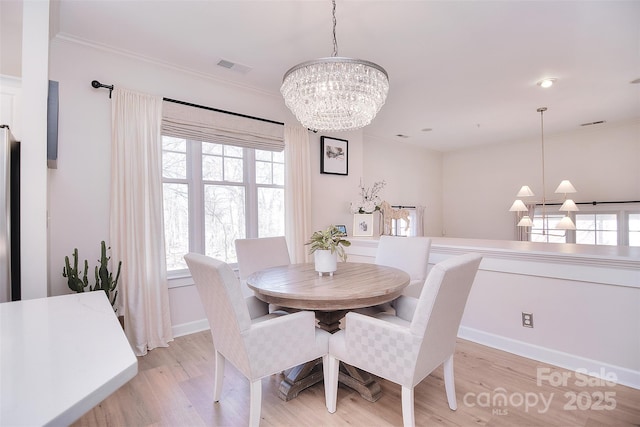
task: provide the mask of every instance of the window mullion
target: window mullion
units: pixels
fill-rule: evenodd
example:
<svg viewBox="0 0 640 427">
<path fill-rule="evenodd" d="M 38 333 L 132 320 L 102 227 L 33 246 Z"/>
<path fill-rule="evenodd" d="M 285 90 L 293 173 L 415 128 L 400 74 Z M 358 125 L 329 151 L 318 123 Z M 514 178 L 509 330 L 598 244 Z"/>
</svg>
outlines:
<svg viewBox="0 0 640 427">
<path fill-rule="evenodd" d="M 617 214 L 617 227 L 618 245 L 623 246 L 628 246 L 629 244 L 628 238 L 629 234 L 628 229 L 628 216 L 627 212 L 623 211 L 619 211 Z"/>
<path fill-rule="evenodd" d="M 244 148 L 244 181 L 246 198 L 245 211 L 247 224 L 246 225 L 246 234 L 248 238 L 258 238 L 258 218 L 256 172 L 255 150 Z"/>
<path fill-rule="evenodd" d="M 199 253 L 205 253 L 204 232 L 205 227 L 204 220 L 204 187 L 202 177 L 202 143 L 197 141 L 189 141 L 188 148 L 188 157 L 189 155 L 188 169 L 190 180 L 189 192 L 191 201 L 189 215 L 190 227 L 189 232 L 190 250 Z"/>
</svg>

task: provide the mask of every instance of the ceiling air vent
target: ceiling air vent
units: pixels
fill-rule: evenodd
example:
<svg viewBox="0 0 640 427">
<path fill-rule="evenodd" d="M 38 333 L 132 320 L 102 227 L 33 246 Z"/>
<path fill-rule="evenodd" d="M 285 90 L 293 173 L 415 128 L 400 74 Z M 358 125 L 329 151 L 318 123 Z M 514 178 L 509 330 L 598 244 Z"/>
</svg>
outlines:
<svg viewBox="0 0 640 427">
<path fill-rule="evenodd" d="M 244 74 L 249 73 L 247 72 L 251 71 L 251 67 L 244 65 L 232 62 L 224 59 L 220 59 L 217 64 L 219 66 L 239 73 Z"/>
<path fill-rule="evenodd" d="M 597 125 L 606 123 L 606 121 L 602 120 L 598 121 L 597 121 L 580 124 L 580 126 L 584 127 L 587 126 Z"/>
</svg>

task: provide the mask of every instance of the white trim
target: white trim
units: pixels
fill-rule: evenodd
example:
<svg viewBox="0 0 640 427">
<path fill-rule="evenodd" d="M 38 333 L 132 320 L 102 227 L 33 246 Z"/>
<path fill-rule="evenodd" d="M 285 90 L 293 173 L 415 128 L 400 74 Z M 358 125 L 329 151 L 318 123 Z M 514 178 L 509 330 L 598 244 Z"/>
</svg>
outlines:
<svg viewBox="0 0 640 427">
<path fill-rule="evenodd" d="M 206 318 L 199 320 L 180 324 L 176 325 L 173 325 L 172 330 L 174 338 L 195 333 L 207 330 L 211 329 L 210 328 L 208 321 Z"/>
<path fill-rule="evenodd" d="M 640 288 L 640 248 L 633 247 L 605 246 L 525 242 L 444 238 L 433 238 L 429 263 L 434 264 L 451 256 L 472 252 L 482 254 L 484 258 L 479 269 L 483 270 L 524 275 L 582 281 L 634 288 Z"/>
<path fill-rule="evenodd" d="M 59 32 L 50 42 L 56 42 L 82 46 L 115 55 L 147 63 L 167 69 L 173 70 L 200 78 L 206 79 L 212 81 L 222 84 L 246 90 L 282 101 L 282 97 L 278 90 L 277 93 L 241 83 L 208 73 L 170 63 L 148 56 L 124 49 L 115 48 L 111 46 L 75 36 L 67 33 Z M 115 85 L 119 85 L 116 81 Z"/>
<path fill-rule="evenodd" d="M 480 266 L 481 270 L 532 276 L 572 280 L 635 288 L 640 288 L 640 247 L 604 246 L 526 242 L 452 238 L 432 238 L 429 263 L 434 264 L 452 256 L 473 252 L 483 255 L 483 260 Z M 347 254 L 357 256 L 359 261 L 373 262 L 377 250 L 378 238 L 349 237 L 352 244 L 347 250 Z"/>
<path fill-rule="evenodd" d="M 616 383 L 640 390 L 640 371 L 636 371 L 626 368 L 543 347 L 467 327 L 461 326 L 458 333 L 458 337 L 463 339 L 484 345 L 520 356 L 574 371 L 579 369 L 594 373 L 603 371 L 608 373 L 613 372 L 617 377 Z"/>
</svg>

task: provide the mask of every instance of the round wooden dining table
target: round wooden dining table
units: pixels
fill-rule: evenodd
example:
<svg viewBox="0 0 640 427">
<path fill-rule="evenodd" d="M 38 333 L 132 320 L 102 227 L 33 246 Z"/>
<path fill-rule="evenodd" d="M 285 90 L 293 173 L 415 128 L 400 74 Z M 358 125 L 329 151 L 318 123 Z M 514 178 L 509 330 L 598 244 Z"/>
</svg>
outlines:
<svg viewBox="0 0 640 427">
<path fill-rule="evenodd" d="M 333 275 L 320 275 L 316 272 L 314 263 L 291 264 L 269 268 L 254 273 L 247 278 L 247 284 L 254 292 L 257 298 L 268 303 L 287 308 L 314 311 L 319 327 L 332 333 L 339 330 L 340 321 L 348 311 L 381 304 L 397 299 L 410 281 L 409 275 L 404 271 L 391 267 L 374 264 L 345 262 L 338 263 L 337 270 Z M 322 363 L 320 359 L 292 369 L 281 383 L 279 393 L 282 400 L 291 400 L 302 390 L 322 380 L 322 370 L 317 367 Z M 341 366 L 340 382 L 358 391 L 365 400 L 376 401 L 380 396 L 380 386 L 371 375 L 348 365 Z"/>
<path fill-rule="evenodd" d="M 258 298 L 268 303 L 290 308 L 315 311 L 320 327 L 333 333 L 338 330 L 340 320 L 348 310 L 373 306 L 391 301 L 399 296 L 410 281 L 409 275 L 404 271 L 391 267 L 374 264 L 345 262 L 338 264 L 337 271 L 332 275 L 320 275 L 315 270 L 314 263 L 292 264 L 274 267 L 256 272 L 247 278 L 247 284 L 255 293 Z"/>
</svg>

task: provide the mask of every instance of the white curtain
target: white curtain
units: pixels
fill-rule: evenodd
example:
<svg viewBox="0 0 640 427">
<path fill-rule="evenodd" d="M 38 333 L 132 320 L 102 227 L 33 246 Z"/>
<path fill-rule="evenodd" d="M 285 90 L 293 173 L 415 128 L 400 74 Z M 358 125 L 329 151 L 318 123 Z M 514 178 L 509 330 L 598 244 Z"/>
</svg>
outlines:
<svg viewBox="0 0 640 427">
<path fill-rule="evenodd" d="M 110 232 L 112 259 L 123 261 L 120 280 L 125 322 L 125 333 L 136 355 L 140 356 L 157 347 L 166 347 L 172 338 L 166 270 L 163 217 L 161 130 L 162 112 L 162 98 L 116 88 L 113 92 L 112 113 L 111 189 Z"/>
<path fill-rule="evenodd" d="M 304 244 L 310 236 L 311 220 L 311 180 L 309 138 L 308 130 L 302 126 L 285 124 L 284 133 L 285 151 L 285 233 L 292 263 L 298 263 L 307 262 L 310 258 Z"/>
</svg>

